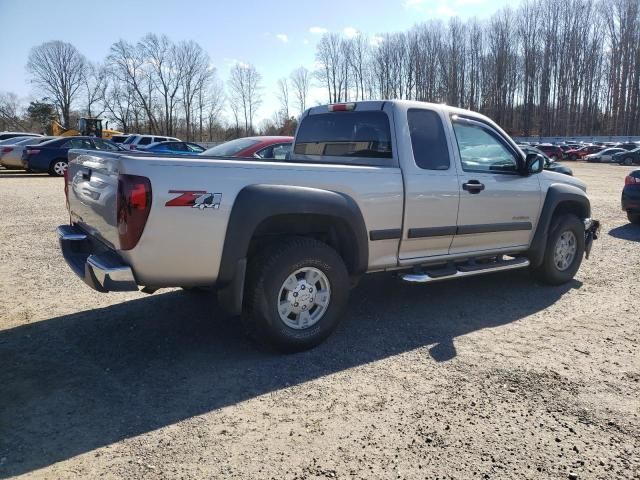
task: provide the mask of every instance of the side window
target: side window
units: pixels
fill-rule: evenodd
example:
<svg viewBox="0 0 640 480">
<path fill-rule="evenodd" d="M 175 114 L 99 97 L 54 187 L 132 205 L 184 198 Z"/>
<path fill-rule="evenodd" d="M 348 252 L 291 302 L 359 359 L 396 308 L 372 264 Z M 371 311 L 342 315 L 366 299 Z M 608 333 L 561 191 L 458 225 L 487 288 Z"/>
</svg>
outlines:
<svg viewBox="0 0 640 480">
<path fill-rule="evenodd" d="M 139 140 L 138 145 L 149 145 L 151 142 L 151 137 L 143 137 Z"/>
<path fill-rule="evenodd" d="M 187 146 L 190 152 L 201 153 L 204 151 L 204 148 L 200 147 L 199 145 L 193 144 L 187 144 Z"/>
<path fill-rule="evenodd" d="M 409 109 L 407 114 L 413 152 L 414 158 L 417 165 L 420 169 L 435 170 L 448 170 L 450 167 L 450 161 L 448 148 L 444 130 L 441 119 L 436 112 L 428 110 L 418 109 Z"/>
<path fill-rule="evenodd" d="M 173 142 L 175 143 L 168 143 L 168 149 L 172 151 L 189 151 L 184 143 L 177 142 Z"/>
<path fill-rule="evenodd" d="M 274 145 L 271 145 L 257 152 L 256 153 L 257 156 L 264 159 L 269 159 L 273 158 L 273 155 Z"/>
<path fill-rule="evenodd" d="M 453 119 L 453 126 L 457 141 L 463 169 L 467 171 L 499 173 L 504 172 L 517 172 L 518 163 L 514 154 L 503 142 L 498 135 L 487 128 L 477 125 Z"/>
<path fill-rule="evenodd" d="M 103 140 L 99 139 L 94 139 L 93 141 L 96 147 L 96 149 L 101 150 L 114 151 L 119 150 L 115 146 Z"/>
<path fill-rule="evenodd" d="M 290 144 L 282 144 L 274 146 L 273 151 L 273 158 L 279 160 L 286 160 L 291 150 L 292 146 L 292 144 L 288 143 Z"/>
<path fill-rule="evenodd" d="M 155 143 L 159 142 L 163 142 L 167 141 L 167 138 L 163 137 L 154 137 L 153 142 Z"/>
</svg>

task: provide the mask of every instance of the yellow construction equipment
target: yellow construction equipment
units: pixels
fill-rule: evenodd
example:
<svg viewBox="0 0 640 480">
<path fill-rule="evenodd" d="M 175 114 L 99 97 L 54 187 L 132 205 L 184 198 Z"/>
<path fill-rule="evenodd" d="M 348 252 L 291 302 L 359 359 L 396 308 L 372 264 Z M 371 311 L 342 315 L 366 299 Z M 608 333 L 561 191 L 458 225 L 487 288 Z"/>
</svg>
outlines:
<svg viewBox="0 0 640 480">
<path fill-rule="evenodd" d="M 102 119 L 96 118 L 81 117 L 78 122 L 78 129 L 68 129 L 62 126 L 57 120 L 53 120 L 51 126 L 52 134 L 56 136 L 93 136 L 105 139 L 110 139 L 115 135 L 123 134 L 122 132 L 106 128 L 102 129 Z M 106 126 L 108 127 L 108 121 Z"/>
</svg>

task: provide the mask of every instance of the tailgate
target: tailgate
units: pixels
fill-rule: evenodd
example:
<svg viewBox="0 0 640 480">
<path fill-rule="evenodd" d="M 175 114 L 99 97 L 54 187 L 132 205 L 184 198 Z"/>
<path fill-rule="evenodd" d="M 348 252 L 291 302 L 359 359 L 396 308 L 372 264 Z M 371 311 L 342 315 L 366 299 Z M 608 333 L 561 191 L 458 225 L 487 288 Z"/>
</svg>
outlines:
<svg viewBox="0 0 640 480">
<path fill-rule="evenodd" d="M 117 218 L 117 201 L 119 154 L 80 150 L 70 150 L 67 176 L 69 209 L 71 221 L 87 233 L 107 244 L 110 248 L 117 249 L 118 241 Z"/>
</svg>

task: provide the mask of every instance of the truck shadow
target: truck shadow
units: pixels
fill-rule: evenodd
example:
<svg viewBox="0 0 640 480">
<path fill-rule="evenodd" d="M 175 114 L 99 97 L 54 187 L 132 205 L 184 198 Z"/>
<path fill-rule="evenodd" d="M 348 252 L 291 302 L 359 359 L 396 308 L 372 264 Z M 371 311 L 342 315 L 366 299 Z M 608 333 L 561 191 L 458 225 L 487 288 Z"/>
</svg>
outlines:
<svg viewBox="0 0 640 480">
<path fill-rule="evenodd" d="M 640 242 L 640 226 L 629 223 L 614 228 L 609 230 L 608 234 L 613 237 L 619 239 L 631 241 Z"/>
<path fill-rule="evenodd" d="M 366 277 L 355 290 L 345 320 L 330 339 L 312 351 L 284 356 L 262 351 L 244 339 L 239 322 L 222 314 L 211 295 L 176 291 L 161 293 L 108 307 L 66 315 L 0 332 L 0 478 L 27 473 L 103 446 L 261 395 L 424 346 L 430 354 L 423 361 L 445 361 L 456 356 L 454 339 L 465 334 L 518 321 L 553 304 L 568 290 L 581 287 L 577 280 L 559 288 L 536 285 L 524 271 L 431 285 L 409 285 L 386 275 Z"/>
</svg>

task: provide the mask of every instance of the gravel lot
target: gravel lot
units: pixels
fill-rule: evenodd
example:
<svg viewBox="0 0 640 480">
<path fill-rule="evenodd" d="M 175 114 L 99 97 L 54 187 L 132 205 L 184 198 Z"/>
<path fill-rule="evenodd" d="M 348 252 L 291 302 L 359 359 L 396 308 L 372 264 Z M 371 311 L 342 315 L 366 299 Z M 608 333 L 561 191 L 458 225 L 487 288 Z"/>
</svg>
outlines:
<svg viewBox="0 0 640 480">
<path fill-rule="evenodd" d="M 602 234 L 573 282 L 561 287 L 540 286 L 522 270 L 424 286 L 408 285 L 389 275 L 366 277 L 354 292 L 344 323 L 326 343 L 310 352 L 283 357 L 258 350 L 244 338 L 237 321 L 222 314 L 209 295 L 168 289 L 155 293 L 95 294 L 71 273 L 59 253 L 54 228 L 66 221 L 61 179 L 0 170 L 0 478 L 19 476 L 38 478 L 246 478 L 304 479 L 323 478 L 455 478 L 607 479 L 640 478 L 640 297 L 640 227 L 629 225 L 618 203 L 627 166 L 571 164 L 577 176 L 587 181 L 595 217 L 603 222 Z"/>
</svg>

